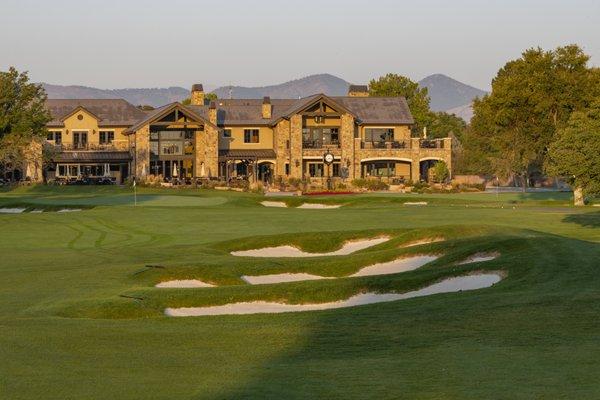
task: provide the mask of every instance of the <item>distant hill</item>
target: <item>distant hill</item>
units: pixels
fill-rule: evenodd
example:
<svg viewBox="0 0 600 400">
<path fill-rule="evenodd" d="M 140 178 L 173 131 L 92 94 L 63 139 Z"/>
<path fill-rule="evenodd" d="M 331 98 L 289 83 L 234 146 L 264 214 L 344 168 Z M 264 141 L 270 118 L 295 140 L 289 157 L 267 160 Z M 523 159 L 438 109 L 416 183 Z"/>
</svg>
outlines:
<svg viewBox="0 0 600 400">
<path fill-rule="evenodd" d="M 108 90 L 82 86 L 65 86 L 48 84 L 44 83 L 43 85 L 48 95 L 48 98 L 55 99 L 93 99 L 122 98 L 135 105 L 149 105 L 156 107 L 187 98 L 190 94 L 190 89 L 185 89 L 181 87 L 157 88 L 125 89 L 118 89 Z"/>
<path fill-rule="evenodd" d="M 471 104 L 476 97 L 481 97 L 487 93 L 484 91 L 458 81 L 443 74 L 433 74 L 419 81 L 419 86 L 427 88 L 431 99 L 430 106 L 433 111 L 445 111 Z"/>
<path fill-rule="evenodd" d="M 275 85 L 259 87 L 225 86 L 217 88 L 213 91 L 220 98 L 260 98 L 267 96 L 274 98 L 297 98 L 304 97 L 317 93 L 322 93 L 332 96 L 343 96 L 347 94 L 350 83 L 340 78 L 330 74 L 317 74 Z M 43 83 L 49 98 L 59 99 L 72 98 L 122 98 L 135 105 L 150 105 L 156 107 L 160 106 L 189 97 L 189 90 L 181 87 L 126 89 L 116 89 L 108 90 L 82 86 L 62 86 Z M 462 83 L 442 74 L 437 74 L 426 77 L 418 83 L 422 87 L 427 87 L 431 100 L 431 108 L 435 111 L 449 111 L 469 121 L 472 114 L 470 104 L 475 97 L 481 97 L 487 92 Z M 210 91 L 215 86 L 204 85 L 206 91 Z"/>
<path fill-rule="evenodd" d="M 350 83 L 342 79 L 330 74 L 317 74 L 279 84 L 261 87 L 226 86 L 218 88 L 213 92 L 220 98 L 239 98 L 243 99 L 256 98 L 260 98 L 267 96 L 274 98 L 297 98 L 306 97 L 318 93 L 323 93 L 332 96 L 343 96 L 347 94 Z"/>
</svg>

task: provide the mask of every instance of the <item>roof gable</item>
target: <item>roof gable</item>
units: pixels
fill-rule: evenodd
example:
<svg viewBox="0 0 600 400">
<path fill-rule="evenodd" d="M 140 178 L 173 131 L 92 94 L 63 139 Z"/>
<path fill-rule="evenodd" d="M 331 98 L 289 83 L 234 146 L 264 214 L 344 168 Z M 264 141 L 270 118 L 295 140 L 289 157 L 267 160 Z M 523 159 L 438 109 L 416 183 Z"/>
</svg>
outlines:
<svg viewBox="0 0 600 400">
<path fill-rule="evenodd" d="M 136 131 L 145 125 L 154 123 L 168 116 L 175 111 L 183 114 L 194 122 L 212 126 L 217 129 L 219 128 L 214 125 L 203 115 L 196 112 L 192 109 L 181 104 L 182 103 L 175 102 L 159 108 L 146 115 L 146 117 L 130 128 L 124 133 L 131 133 Z M 179 121 L 172 121 L 175 126 Z"/>
</svg>

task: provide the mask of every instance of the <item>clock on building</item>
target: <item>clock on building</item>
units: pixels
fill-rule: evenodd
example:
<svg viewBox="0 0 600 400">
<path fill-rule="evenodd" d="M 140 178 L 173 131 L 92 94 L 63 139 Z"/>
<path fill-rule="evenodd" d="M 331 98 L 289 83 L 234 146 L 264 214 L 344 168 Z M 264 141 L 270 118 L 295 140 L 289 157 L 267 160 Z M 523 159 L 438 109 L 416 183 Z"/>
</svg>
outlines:
<svg viewBox="0 0 600 400">
<path fill-rule="evenodd" d="M 326 152 L 323 157 L 324 163 L 326 163 L 328 165 L 332 164 L 334 160 L 334 155 L 330 152 Z"/>
</svg>

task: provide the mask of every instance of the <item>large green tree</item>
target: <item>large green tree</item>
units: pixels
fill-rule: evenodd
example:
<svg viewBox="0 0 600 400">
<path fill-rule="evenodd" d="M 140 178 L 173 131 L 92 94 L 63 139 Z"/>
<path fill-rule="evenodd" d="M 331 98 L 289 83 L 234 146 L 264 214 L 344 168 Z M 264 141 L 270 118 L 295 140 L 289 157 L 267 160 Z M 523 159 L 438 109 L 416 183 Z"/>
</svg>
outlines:
<svg viewBox="0 0 600 400">
<path fill-rule="evenodd" d="M 23 163 L 32 157 L 31 145 L 37 143 L 40 147 L 47 132 L 45 127 L 51 118 L 45 107 L 46 94 L 41 85 L 30 83 L 27 72 L 19 72 L 12 67 L 6 72 L 0 72 L 0 169 L 10 172 L 21 168 Z"/>
<path fill-rule="evenodd" d="M 550 51 L 535 48 L 525 51 L 519 59 L 508 62 L 498 73 L 492 82 L 492 92 L 481 99 L 476 99 L 473 106 L 474 116 L 472 120 L 470 137 L 474 142 L 466 146 L 473 155 L 479 157 L 485 153 L 489 168 L 502 177 L 517 176 L 521 178 L 524 187 L 531 174 L 542 171 L 545 156 L 557 130 L 565 125 L 573 111 L 584 109 L 589 106 L 599 90 L 597 72 L 587 66 L 589 58 L 577 45 L 570 45 Z"/>
<path fill-rule="evenodd" d="M 584 205 L 584 195 L 600 195 L 600 98 L 586 111 L 573 112 L 566 125 L 557 131 L 555 139 L 548 149 L 548 154 L 546 165 L 548 172 L 556 176 L 564 177 L 573 185 L 575 205 Z"/>
<path fill-rule="evenodd" d="M 466 127 L 466 123 L 460 118 L 444 112 L 432 112 L 430 109 L 430 101 L 427 88 L 421 88 L 417 83 L 406 77 L 398 74 L 390 73 L 386 75 L 370 81 L 369 86 L 369 95 L 375 97 L 396 97 L 401 96 L 406 98 L 410 110 L 415 122 L 413 129 L 413 134 L 420 135 L 426 126 L 429 137 L 434 138 L 448 137 L 451 133 L 460 139 Z"/>
<path fill-rule="evenodd" d="M 390 73 L 377 79 L 371 80 L 369 84 L 369 95 L 375 97 L 395 97 L 402 96 L 406 98 L 409 107 L 415 121 L 413 129 L 413 133 L 421 132 L 424 126 L 428 126 L 432 117 L 429 105 L 430 100 L 428 94 L 427 88 L 420 88 L 419 84 L 404 76 Z"/>
</svg>

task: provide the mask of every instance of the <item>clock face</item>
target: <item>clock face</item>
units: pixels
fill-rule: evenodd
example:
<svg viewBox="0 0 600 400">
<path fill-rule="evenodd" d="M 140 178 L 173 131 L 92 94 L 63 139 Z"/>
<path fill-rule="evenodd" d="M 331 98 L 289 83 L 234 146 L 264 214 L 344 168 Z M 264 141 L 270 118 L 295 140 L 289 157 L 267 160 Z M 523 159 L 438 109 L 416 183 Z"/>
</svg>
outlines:
<svg viewBox="0 0 600 400">
<path fill-rule="evenodd" d="M 325 154 L 324 159 L 326 163 L 332 163 L 334 160 L 334 155 L 330 153 L 326 153 L 328 154 Z"/>
</svg>

